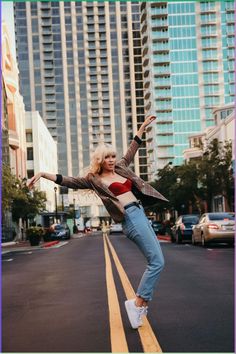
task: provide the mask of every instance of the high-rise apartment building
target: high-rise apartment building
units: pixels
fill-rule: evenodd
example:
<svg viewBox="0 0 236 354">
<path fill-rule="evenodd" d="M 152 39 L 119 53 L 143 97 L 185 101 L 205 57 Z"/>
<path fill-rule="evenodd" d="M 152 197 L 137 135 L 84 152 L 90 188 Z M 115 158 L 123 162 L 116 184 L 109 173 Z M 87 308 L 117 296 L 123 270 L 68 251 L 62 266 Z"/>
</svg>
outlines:
<svg viewBox="0 0 236 354">
<path fill-rule="evenodd" d="M 141 7 L 141 26 L 143 53 L 145 108 L 147 112 L 155 112 L 158 118 L 157 123 L 151 128 L 147 138 L 147 148 L 149 152 L 149 160 L 150 164 L 149 175 L 150 180 L 154 178 L 159 168 L 163 168 L 168 162 L 179 166 L 183 161 L 183 150 L 188 147 L 188 136 L 201 131 L 214 124 L 212 109 L 234 101 L 234 45 L 235 35 L 234 2 L 229 1 L 217 2 L 182 1 L 168 2 L 142 2 Z"/>
<path fill-rule="evenodd" d="M 20 73 L 20 84 L 27 111 L 39 111 L 53 137 L 57 141 L 58 153 L 58 172 L 67 175 L 79 175 L 88 166 L 92 151 L 100 141 L 113 144 L 117 148 L 118 156 L 122 156 L 136 131 L 144 119 L 142 56 L 140 33 L 140 7 L 138 2 L 69 2 L 57 1 L 45 2 L 14 2 L 14 9 L 16 36 L 16 47 Z M 147 177 L 146 149 L 144 143 L 134 163 L 135 172 L 146 181 Z"/>
</svg>

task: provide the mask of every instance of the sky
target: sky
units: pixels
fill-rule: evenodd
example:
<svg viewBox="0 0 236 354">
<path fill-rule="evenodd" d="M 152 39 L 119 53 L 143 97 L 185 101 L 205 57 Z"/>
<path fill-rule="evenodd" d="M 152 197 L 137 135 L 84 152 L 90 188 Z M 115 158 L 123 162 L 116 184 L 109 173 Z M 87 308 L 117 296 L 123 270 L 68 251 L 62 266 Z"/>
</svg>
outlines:
<svg viewBox="0 0 236 354">
<path fill-rule="evenodd" d="M 7 1 L 8 2 L 3 1 L 1 2 L 2 10 L 2 20 L 4 20 L 5 21 L 7 25 L 11 43 L 12 47 L 12 53 L 15 57 L 16 54 L 15 45 L 15 40 L 14 23 L 13 6 L 13 2 Z"/>
</svg>

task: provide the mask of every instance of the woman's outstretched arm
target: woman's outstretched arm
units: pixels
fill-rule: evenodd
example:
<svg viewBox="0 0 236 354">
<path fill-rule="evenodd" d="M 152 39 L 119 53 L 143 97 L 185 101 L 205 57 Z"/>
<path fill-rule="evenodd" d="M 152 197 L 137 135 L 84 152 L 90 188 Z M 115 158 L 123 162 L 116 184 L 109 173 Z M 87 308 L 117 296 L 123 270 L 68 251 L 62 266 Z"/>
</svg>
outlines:
<svg viewBox="0 0 236 354">
<path fill-rule="evenodd" d="M 119 162 L 125 164 L 125 166 L 130 166 L 128 165 L 132 162 L 137 151 L 142 142 L 141 138 L 147 126 L 151 124 L 152 122 L 156 117 L 154 116 L 148 116 L 142 124 L 133 140 L 130 145 L 126 153 Z"/>
<path fill-rule="evenodd" d="M 28 187 L 31 189 L 40 178 L 44 178 L 52 181 L 59 185 L 74 189 L 91 189 L 91 186 L 88 180 L 84 177 L 71 177 L 63 176 L 60 174 L 52 174 L 45 172 L 39 172 L 39 173 L 32 177 L 28 183 Z"/>
</svg>

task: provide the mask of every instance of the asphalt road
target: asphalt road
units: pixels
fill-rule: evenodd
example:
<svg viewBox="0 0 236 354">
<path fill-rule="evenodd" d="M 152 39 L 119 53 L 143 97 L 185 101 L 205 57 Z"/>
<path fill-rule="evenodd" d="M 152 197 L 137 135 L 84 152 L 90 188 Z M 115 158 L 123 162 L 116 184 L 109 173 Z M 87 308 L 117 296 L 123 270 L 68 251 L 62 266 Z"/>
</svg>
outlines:
<svg viewBox="0 0 236 354">
<path fill-rule="evenodd" d="M 166 263 L 158 288 L 149 307 L 148 320 L 140 331 L 131 329 L 124 308 L 124 302 L 131 292 L 136 289 L 145 267 L 145 260 L 135 245 L 122 234 L 110 235 L 108 241 L 100 234 L 70 240 L 65 246 L 26 252 L 8 253 L 3 255 L 2 274 L 2 352 L 109 352 L 114 351 L 125 352 L 124 347 L 126 344 L 129 352 L 145 352 L 159 344 L 163 352 L 234 352 L 234 249 L 225 245 L 213 246 L 209 249 L 188 245 L 179 245 L 163 242 L 161 243 Z"/>
</svg>

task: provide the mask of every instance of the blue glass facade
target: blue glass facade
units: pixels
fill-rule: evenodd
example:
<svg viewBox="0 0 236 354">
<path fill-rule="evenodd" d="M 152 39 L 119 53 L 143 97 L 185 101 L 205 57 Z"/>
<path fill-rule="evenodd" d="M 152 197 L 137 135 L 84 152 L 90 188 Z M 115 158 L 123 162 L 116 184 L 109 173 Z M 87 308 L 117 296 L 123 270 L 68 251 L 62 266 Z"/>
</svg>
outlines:
<svg viewBox="0 0 236 354">
<path fill-rule="evenodd" d="M 143 59 L 144 67 L 147 60 L 148 54 L 150 59 L 144 71 L 147 83 L 144 83 L 146 100 L 145 105 L 147 112 L 156 113 L 159 118 L 152 134 L 156 138 L 152 140 L 153 147 L 149 149 L 152 155 L 153 164 L 151 173 L 152 179 L 158 169 L 163 167 L 170 162 L 175 165 L 183 164 L 183 150 L 189 147 L 188 136 L 197 133 L 214 124 L 214 120 L 212 116 L 212 109 L 216 106 L 223 105 L 234 101 L 234 69 L 233 65 L 234 55 L 234 3 L 229 1 L 223 2 L 203 2 L 183 1 L 181 2 L 152 2 L 141 5 L 142 34 L 144 42 L 146 35 L 150 40 L 149 52 L 144 50 Z M 150 99 L 147 92 L 153 92 Z"/>
</svg>

